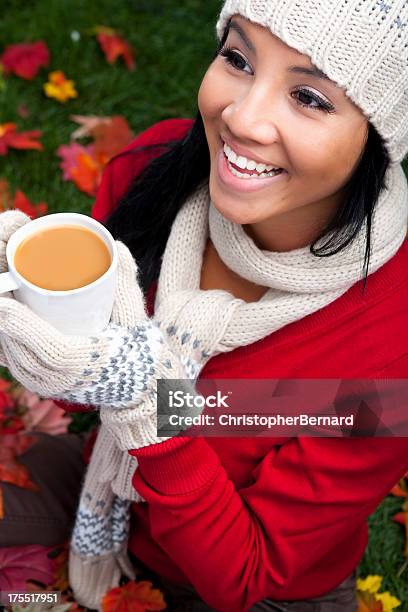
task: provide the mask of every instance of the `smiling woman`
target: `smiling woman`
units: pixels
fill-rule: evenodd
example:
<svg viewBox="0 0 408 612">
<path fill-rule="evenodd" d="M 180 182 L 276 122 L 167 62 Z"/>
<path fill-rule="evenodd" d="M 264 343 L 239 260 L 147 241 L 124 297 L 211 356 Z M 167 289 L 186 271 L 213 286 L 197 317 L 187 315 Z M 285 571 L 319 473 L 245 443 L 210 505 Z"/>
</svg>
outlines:
<svg viewBox="0 0 408 612">
<path fill-rule="evenodd" d="M 254 24 L 238 15 L 227 25 L 227 38 L 218 56 L 207 71 L 200 88 L 198 102 L 203 121 L 211 159 L 210 188 L 213 205 L 228 219 L 248 227 L 251 236 L 261 248 L 273 251 L 287 251 L 309 245 L 327 229 L 345 198 L 345 189 L 361 158 L 367 141 L 368 123 L 364 115 L 347 97 L 344 91 L 314 68 L 307 57 L 292 49 L 262 26 Z M 270 179 L 265 178 L 265 166 L 282 169 Z M 250 179 L 241 171 L 245 168 L 255 176 Z"/>
<path fill-rule="evenodd" d="M 408 247 L 407 243 L 408 187 L 400 162 L 408 150 L 408 44 L 401 23 L 408 23 L 408 3 L 398 0 L 391 5 L 371 0 L 275 0 L 226 0 L 216 25 L 219 45 L 199 88 L 197 118 L 165 120 L 149 128 L 108 164 L 92 214 L 129 247 L 118 245 L 122 254 L 114 321 L 100 337 L 74 340 L 80 351 L 41 322 L 9 298 L 0 300 L 0 341 L 4 359 L 21 382 L 47 390 L 57 374 L 62 386 L 58 398 L 100 406 L 102 424 L 84 482 L 71 544 L 70 579 L 79 604 L 100 607 L 100 597 L 125 574 L 142 571 L 162 589 L 170 610 L 213 611 L 356 612 L 355 573 L 367 543 L 367 518 L 408 467 L 408 439 L 366 436 L 360 429 L 324 436 L 254 437 L 191 437 L 162 438 L 157 431 L 157 381 L 162 378 L 186 384 L 194 396 L 198 379 L 364 379 L 408 377 Z M 265 413 L 265 408 L 250 400 L 247 413 Z M 6 243 L 5 219 L 0 217 L 0 234 Z M 138 280 L 148 298 L 146 314 Z M 370 408 L 371 396 L 358 396 Z"/>
</svg>

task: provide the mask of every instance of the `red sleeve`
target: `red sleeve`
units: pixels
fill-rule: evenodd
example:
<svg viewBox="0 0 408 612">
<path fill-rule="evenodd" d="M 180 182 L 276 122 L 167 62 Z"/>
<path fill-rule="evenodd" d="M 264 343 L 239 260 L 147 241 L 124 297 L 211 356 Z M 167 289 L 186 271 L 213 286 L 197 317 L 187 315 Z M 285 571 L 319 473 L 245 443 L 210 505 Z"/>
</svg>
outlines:
<svg viewBox="0 0 408 612">
<path fill-rule="evenodd" d="M 262 459 L 253 472 L 253 484 L 238 491 L 220 463 L 218 456 L 203 438 L 174 438 L 163 443 L 129 452 L 138 458 L 139 467 L 133 478 L 133 485 L 149 504 L 151 532 L 157 542 L 182 570 L 207 604 L 222 612 L 243 611 L 265 598 L 288 599 L 304 599 L 305 585 L 317 595 L 338 585 L 338 569 L 336 565 L 344 538 L 351 540 L 390 489 L 406 472 L 408 464 L 408 438 L 385 438 L 291 438 L 281 446 L 276 446 Z M 358 551 L 355 546 L 347 553 L 359 562 L 362 554 L 361 538 Z"/>
<path fill-rule="evenodd" d="M 193 122 L 191 119 L 167 119 L 153 125 L 141 133 L 120 153 L 110 160 L 105 169 L 102 178 L 91 213 L 92 217 L 99 221 L 103 221 L 114 209 L 134 178 L 144 169 L 153 158 L 164 152 L 164 149 L 159 148 L 144 152 L 133 152 L 139 147 L 154 144 L 163 143 L 183 138 L 191 127 Z M 89 407 L 61 401 L 55 402 L 64 410 L 68 412 L 89 412 Z M 147 296 L 147 305 L 150 313 L 152 307 L 152 293 L 155 289 L 155 285 Z"/>
</svg>

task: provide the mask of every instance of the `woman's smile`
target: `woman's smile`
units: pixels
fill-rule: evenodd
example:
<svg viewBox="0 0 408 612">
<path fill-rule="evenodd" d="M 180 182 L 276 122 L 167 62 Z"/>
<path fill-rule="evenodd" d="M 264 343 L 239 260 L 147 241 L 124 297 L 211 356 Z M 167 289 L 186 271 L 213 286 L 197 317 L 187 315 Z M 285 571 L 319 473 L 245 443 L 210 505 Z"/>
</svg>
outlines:
<svg viewBox="0 0 408 612">
<path fill-rule="evenodd" d="M 217 167 L 219 180 L 223 185 L 232 190 L 243 192 L 251 192 L 261 190 L 272 186 L 272 183 L 280 184 L 282 181 L 287 179 L 287 172 L 281 169 L 279 173 L 271 177 L 261 176 L 257 173 L 253 177 L 249 174 L 245 175 L 244 170 L 235 169 L 225 154 L 223 145 L 219 150 L 217 157 Z"/>
</svg>

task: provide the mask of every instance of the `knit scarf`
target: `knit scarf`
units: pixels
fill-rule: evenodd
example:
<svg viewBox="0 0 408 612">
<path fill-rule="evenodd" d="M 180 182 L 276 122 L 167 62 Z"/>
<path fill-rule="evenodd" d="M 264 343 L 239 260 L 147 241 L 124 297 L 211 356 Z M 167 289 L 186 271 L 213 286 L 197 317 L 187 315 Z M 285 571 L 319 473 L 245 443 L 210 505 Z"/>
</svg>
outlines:
<svg viewBox="0 0 408 612">
<path fill-rule="evenodd" d="M 366 235 L 366 227 L 362 227 L 354 240 L 343 250 L 329 257 L 315 257 L 307 246 L 287 252 L 272 252 L 259 249 L 241 226 L 224 218 L 210 201 L 208 181 L 204 181 L 187 199 L 174 221 L 163 257 L 155 303 L 155 318 L 165 321 L 168 304 L 173 308 L 188 290 L 199 291 L 203 254 L 209 236 L 225 265 L 245 279 L 269 288 L 259 301 L 251 303 L 241 302 L 226 325 L 222 338 L 212 354 L 205 355 L 204 363 L 217 354 L 250 344 L 289 324 L 315 312 L 334 301 L 362 278 Z M 71 585 L 78 603 L 91 608 L 100 608 L 101 597 L 110 589 L 118 585 L 122 573 L 134 580 L 135 572 L 127 556 L 127 546 L 131 503 L 144 501 L 132 486 L 132 479 L 138 460 L 118 448 L 111 434 L 102 423 L 99 431 L 84 481 L 71 544 L 69 571 Z M 385 184 L 375 208 L 372 223 L 369 274 L 373 273 L 394 256 L 407 234 L 408 200 L 408 184 L 400 164 L 392 164 L 387 170 Z M 208 318 L 195 317 L 188 321 L 188 327 L 205 337 Z M 200 372 L 187 370 L 187 376 L 194 380 Z M 178 307 L 182 315 L 183 307 L 181 302 Z M 209 313 L 215 318 L 218 313 Z"/>
</svg>

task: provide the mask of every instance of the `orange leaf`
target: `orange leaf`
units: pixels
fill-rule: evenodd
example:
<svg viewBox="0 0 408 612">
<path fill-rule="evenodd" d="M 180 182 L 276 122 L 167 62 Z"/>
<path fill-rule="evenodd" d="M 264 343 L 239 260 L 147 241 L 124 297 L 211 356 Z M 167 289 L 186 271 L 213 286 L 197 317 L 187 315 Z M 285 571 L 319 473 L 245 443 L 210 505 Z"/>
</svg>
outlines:
<svg viewBox="0 0 408 612">
<path fill-rule="evenodd" d="M 397 482 L 397 484 L 393 486 L 390 492 L 392 495 L 396 495 L 398 497 L 404 497 L 408 498 L 408 483 L 407 483 L 405 478 L 400 478 L 402 479 Z"/>
<path fill-rule="evenodd" d="M 94 157 L 85 152 L 79 155 L 77 159 L 78 165 L 72 169 L 72 179 L 79 189 L 91 196 L 95 196 L 96 194 L 97 188 L 100 182 L 102 169 Z"/>
<path fill-rule="evenodd" d="M 94 156 L 100 164 L 105 165 L 115 155 L 131 142 L 134 136 L 125 118 L 121 116 L 106 117 L 88 116 L 73 115 L 69 118 L 81 125 L 71 136 L 73 139 L 85 137 L 90 137 L 94 139 L 93 148 Z"/>
<path fill-rule="evenodd" d="M 92 145 L 85 147 L 76 143 L 68 145 L 62 145 L 57 149 L 57 154 L 62 160 L 60 166 L 63 171 L 63 179 L 73 181 L 79 189 L 92 197 L 95 195 L 101 179 L 103 167 L 95 157 Z"/>
<path fill-rule="evenodd" d="M 17 460 L 17 457 L 24 452 L 31 446 L 34 441 L 32 437 L 15 433 L 11 434 L 1 435 L 0 454 L 0 481 L 6 482 L 24 488 L 32 490 L 38 490 L 38 486 L 31 481 L 27 468 Z"/>
<path fill-rule="evenodd" d="M 103 597 L 101 604 L 102 612 L 136 612 L 157 611 L 164 610 L 166 606 L 162 593 L 157 589 L 152 589 L 152 583 L 147 581 L 134 582 L 130 581 L 123 586 L 112 589 Z"/>
<path fill-rule="evenodd" d="M 135 66 L 134 55 L 131 45 L 116 33 L 109 33 L 106 31 L 100 31 L 97 35 L 97 39 L 109 64 L 114 64 L 118 57 L 122 56 L 126 65 L 129 70 L 133 70 Z"/>
<path fill-rule="evenodd" d="M 16 124 L 12 123 L 0 124 L 0 155 L 6 155 L 9 148 L 24 149 L 24 150 L 29 149 L 43 150 L 43 146 L 38 140 L 41 135 L 41 131 L 35 130 L 18 133 Z"/>
<path fill-rule="evenodd" d="M 15 460 L 11 460 L 6 464 L 0 465 L 0 481 L 12 484 L 27 489 L 35 491 L 38 490 L 38 486 L 31 481 L 27 468 L 22 464 Z"/>
<path fill-rule="evenodd" d="M 110 121 L 109 123 L 96 126 L 92 132 L 94 139 L 94 151 L 96 156 L 105 155 L 109 160 L 133 140 L 133 135 L 125 118 L 120 116 L 110 117 Z"/>
<path fill-rule="evenodd" d="M 381 601 L 376 600 L 375 595 L 367 591 L 357 591 L 358 612 L 383 612 L 383 607 Z"/>
</svg>

